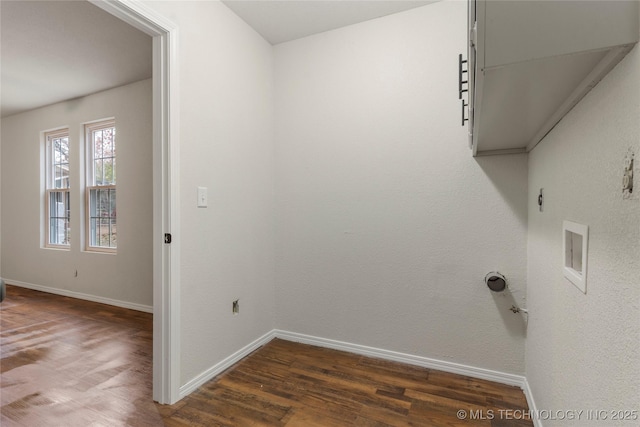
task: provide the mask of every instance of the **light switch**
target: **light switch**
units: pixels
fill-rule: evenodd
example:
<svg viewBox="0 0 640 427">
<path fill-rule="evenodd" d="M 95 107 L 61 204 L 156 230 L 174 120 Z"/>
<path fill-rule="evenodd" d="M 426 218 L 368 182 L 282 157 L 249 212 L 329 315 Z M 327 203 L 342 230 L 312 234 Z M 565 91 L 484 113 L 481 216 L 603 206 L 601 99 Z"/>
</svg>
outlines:
<svg viewBox="0 0 640 427">
<path fill-rule="evenodd" d="M 207 207 L 208 205 L 207 188 L 205 187 L 198 187 L 197 190 L 197 207 L 201 208 L 202 207 Z"/>
</svg>

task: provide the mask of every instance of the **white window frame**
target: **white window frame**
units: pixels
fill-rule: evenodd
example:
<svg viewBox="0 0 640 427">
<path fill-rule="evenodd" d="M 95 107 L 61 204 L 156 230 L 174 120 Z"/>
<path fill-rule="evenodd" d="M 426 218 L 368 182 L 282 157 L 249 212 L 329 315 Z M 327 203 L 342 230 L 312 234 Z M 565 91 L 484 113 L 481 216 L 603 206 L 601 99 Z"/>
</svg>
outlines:
<svg viewBox="0 0 640 427">
<path fill-rule="evenodd" d="M 92 230 L 91 223 L 92 219 L 91 210 L 91 197 L 92 191 L 105 190 L 109 191 L 116 190 L 116 184 L 100 184 L 96 185 L 95 176 L 95 159 L 94 152 L 95 148 L 94 144 L 93 133 L 105 129 L 112 128 L 116 129 L 115 119 L 111 118 L 85 124 L 86 170 L 85 203 L 85 250 L 91 252 L 111 253 L 114 254 L 117 252 L 117 241 L 115 246 L 100 246 L 92 245 Z M 117 165 L 114 163 L 113 169 L 114 181 L 117 181 L 115 169 Z M 109 217 L 109 219 L 114 218 L 117 226 L 117 213 L 115 217 Z M 114 136 L 114 145 L 117 146 L 116 138 Z M 117 157 L 117 151 L 113 157 L 114 161 Z"/>
<path fill-rule="evenodd" d="M 45 234 L 44 247 L 48 248 L 70 250 L 70 244 L 71 216 L 70 211 L 70 182 L 65 186 L 56 187 L 54 183 L 55 181 L 55 172 L 53 140 L 58 139 L 67 138 L 69 150 L 71 150 L 71 144 L 69 130 L 67 127 L 44 132 L 45 160 L 44 170 L 45 178 L 45 201 L 44 205 L 45 213 L 44 217 L 45 221 Z M 67 243 L 56 243 L 51 241 L 51 196 L 56 193 L 61 193 L 65 199 L 69 200 L 68 208 L 64 217 L 68 225 L 68 230 L 66 233 L 67 239 Z M 70 158 L 67 164 L 69 171 L 68 180 L 70 179 L 71 165 Z M 65 221 L 58 218 L 57 221 Z"/>
</svg>

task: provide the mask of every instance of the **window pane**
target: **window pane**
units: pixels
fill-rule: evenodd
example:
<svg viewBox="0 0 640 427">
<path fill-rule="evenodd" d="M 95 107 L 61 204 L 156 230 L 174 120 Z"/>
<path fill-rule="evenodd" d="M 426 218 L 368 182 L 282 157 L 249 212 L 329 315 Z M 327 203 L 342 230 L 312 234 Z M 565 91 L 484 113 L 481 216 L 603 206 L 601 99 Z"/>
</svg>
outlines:
<svg viewBox="0 0 640 427">
<path fill-rule="evenodd" d="M 68 164 L 59 164 L 54 166 L 54 174 L 55 178 L 54 179 L 53 188 L 69 188 L 69 171 Z"/>
<path fill-rule="evenodd" d="M 114 168 L 113 159 L 109 158 L 105 158 L 103 161 L 103 167 L 104 173 L 103 184 L 108 185 L 112 185 L 114 182 L 113 176 L 113 172 Z"/>
<path fill-rule="evenodd" d="M 117 248 L 116 235 L 116 188 L 90 188 L 89 205 L 89 210 L 90 246 L 108 248 Z"/>
<path fill-rule="evenodd" d="M 95 158 L 102 158 L 103 156 L 102 139 L 102 132 L 103 131 L 99 130 L 94 132 L 94 136 L 93 138 L 94 144 L 95 150 L 94 148 Z"/>
<path fill-rule="evenodd" d="M 56 164 L 65 163 L 69 163 L 69 144 L 68 137 L 58 137 L 53 139 L 52 143 L 53 145 L 53 152 L 54 156 L 53 161 Z"/>
<path fill-rule="evenodd" d="M 114 153 L 113 154 L 114 147 L 112 134 L 111 129 L 106 129 L 102 131 L 102 146 L 103 150 L 102 157 L 113 157 Z"/>
<path fill-rule="evenodd" d="M 109 217 L 114 218 L 116 218 L 116 192 L 115 188 L 109 190 Z"/>
<path fill-rule="evenodd" d="M 105 242 L 105 238 L 108 234 L 108 221 L 102 218 L 98 218 L 98 244 L 97 246 L 103 247 L 107 246 L 108 248 L 108 242 L 109 241 Z"/>
<path fill-rule="evenodd" d="M 89 238 L 90 246 L 97 246 L 97 235 L 96 218 L 90 218 L 90 225 Z"/>
<path fill-rule="evenodd" d="M 67 190 L 70 186 L 69 174 L 70 170 L 69 157 L 70 143 L 67 129 L 45 133 L 45 140 L 46 155 L 44 172 L 46 179 L 46 205 L 45 209 L 47 234 L 45 245 L 68 246 L 70 241 L 70 196 Z"/>
<path fill-rule="evenodd" d="M 115 138 L 116 130 L 114 126 L 102 129 L 91 131 L 91 140 L 93 144 L 93 159 L 94 165 L 93 176 L 90 181 L 95 185 L 113 185 L 116 183 L 115 176 L 116 176 L 115 169 L 116 143 Z"/>
<path fill-rule="evenodd" d="M 49 195 L 49 244 L 60 245 L 69 245 L 70 231 L 70 195 L 68 191 L 51 191 Z"/>
<path fill-rule="evenodd" d="M 53 183 L 52 188 L 63 188 L 61 187 L 62 181 L 62 172 L 60 166 L 61 165 L 53 165 L 54 175 L 54 179 Z"/>
<path fill-rule="evenodd" d="M 69 144 L 68 137 L 62 137 L 64 138 L 59 138 L 57 141 L 57 145 L 59 153 L 59 163 L 68 163 L 69 161 Z"/>
<path fill-rule="evenodd" d="M 117 219 L 113 218 L 110 223 L 110 247 L 116 248 L 117 246 L 117 241 L 116 224 L 116 220 Z"/>
<path fill-rule="evenodd" d="M 112 120 L 88 126 L 88 143 L 93 145 L 87 148 L 93 157 L 89 159 L 93 167 L 89 172 L 89 181 L 92 187 L 87 189 L 89 206 L 88 219 L 89 236 L 88 247 L 105 248 L 115 249 L 117 245 L 116 240 L 116 192 L 115 188 L 116 180 L 116 129 Z"/>
<path fill-rule="evenodd" d="M 94 163 L 94 176 L 93 181 L 92 179 L 94 185 L 102 185 L 103 168 L 103 164 L 102 159 L 96 159 Z"/>
<path fill-rule="evenodd" d="M 67 136 L 63 136 L 61 137 L 53 137 L 49 138 L 49 143 L 51 147 L 50 157 L 48 160 L 47 171 L 48 169 L 47 176 L 53 181 L 48 183 L 48 188 L 69 188 L 69 140 Z"/>
</svg>

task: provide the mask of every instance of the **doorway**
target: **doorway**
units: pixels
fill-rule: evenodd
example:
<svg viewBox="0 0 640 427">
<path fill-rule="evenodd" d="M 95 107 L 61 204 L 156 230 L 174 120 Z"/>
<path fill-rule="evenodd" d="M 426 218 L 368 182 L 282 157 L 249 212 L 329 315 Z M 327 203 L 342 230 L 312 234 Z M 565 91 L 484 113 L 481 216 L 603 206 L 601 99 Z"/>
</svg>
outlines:
<svg viewBox="0 0 640 427">
<path fill-rule="evenodd" d="M 120 0 L 111 1 L 89 0 L 90 2 L 153 38 L 153 232 L 153 400 L 163 404 L 175 403 L 179 398 L 180 377 L 179 342 L 179 241 L 179 191 L 178 187 L 179 167 L 178 91 L 177 32 L 175 25 L 144 5 Z"/>
<path fill-rule="evenodd" d="M 152 181 L 153 191 L 152 237 L 153 341 L 153 399 L 161 403 L 172 403 L 178 400 L 179 386 L 179 294 L 177 285 L 179 281 L 179 231 L 177 178 L 179 174 L 178 151 L 178 131 L 176 37 L 176 27 L 140 2 L 89 0 L 92 4 L 152 38 L 152 111 Z M 90 71 L 85 75 L 92 76 Z"/>
</svg>

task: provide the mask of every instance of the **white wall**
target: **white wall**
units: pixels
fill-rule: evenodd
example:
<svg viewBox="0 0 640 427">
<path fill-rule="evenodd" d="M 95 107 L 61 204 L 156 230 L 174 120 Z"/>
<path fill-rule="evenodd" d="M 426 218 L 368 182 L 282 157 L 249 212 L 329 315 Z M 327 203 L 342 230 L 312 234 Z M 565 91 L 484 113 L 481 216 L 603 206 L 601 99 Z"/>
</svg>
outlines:
<svg viewBox="0 0 640 427">
<path fill-rule="evenodd" d="M 531 309 L 526 352 L 526 372 L 539 409 L 633 409 L 640 397 L 638 375 L 640 244 L 638 194 L 621 201 L 622 158 L 630 146 L 639 154 L 639 56 L 637 48 L 529 155 L 471 158 L 465 128 L 459 125 L 460 104 L 457 98 L 457 53 L 465 51 L 466 3 L 447 1 L 272 47 L 219 2 L 147 2 L 180 27 L 181 183 L 181 329 L 182 385 L 275 327 L 281 329 L 518 374 L 525 372 L 525 325 L 523 319 L 507 310 L 514 301 Z M 89 120 L 77 104 L 95 104 L 91 97 L 2 120 L 2 274 L 35 283 L 54 277 L 58 287 L 151 304 L 150 270 L 147 290 L 131 286 L 123 289 L 83 282 L 95 254 L 54 252 L 40 249 L 40 208 L 39 131 Z M 588 295 L 565 282 L 558 264 L 561 247 L 559 228 L 566 217 L 591 226 Z M 491 294 L 482 281 L 491 269 L 505 273 L 515 294 Z M 121 186 L 118 202 L 121 212 L 125 190 L 150 198 L 150 172 L 130 178 L 141 186 Z M 114 259 L 128 280 L 142 270 L 127 266 L 122 246 Z M 196 186 L 209 187 L 209 208 L 196 208 Z M 545 212 L 540 214 L 532 197 L 545 186 Z M 128 101 L 115 112 L 121 133 Z M 241 315 L 231 315 L 231 301 L 240 298 Z M 150 167 L 150 144 L 146 156 L 135 169 Z M 77 280 L 71 274 L 81 256 L 83 263 Z M 134 251 L 151 263 L 151 249 Z M 133 86 L 149 91 L 148 81 Z"/>
<path fill-rule="evenodd" d="M 2 275 L 8 283 L 16 281 L 148 306 L 152 306 L 152 252 L 151 241 L 152 223 L 149 210 L 152 205 L 151 192 L 151 148 L 152 140 L 151 79 L 74 100 L 34 110 L 2 119 Z M 44 148 L 41 136 L 42 131 L 68 126 L 70 134 L 72 167 L 80 163 L 81 138 L 84 123 L 114 116 L 118 130 L 118 195 L 118 249 L 115 255 L 84 252 L 79 230 L 84 227 L 79 215 L 84 199 L 80 191 L 80 179 L 84 172 L 77 167 L 71 173 L 71 250 L 44 249 L 44 179 L 42 171 Z"/>
<path fill-rule="evenodd" d="M 225 358 L 274 328 L 273 287 L 274 266 L 273 257 L 273 202 L 273 66 L 272 47 L 224 5 L 218 2 L 184 2 L 173 1 L 147 3 L 162 15 L 175 23 L 179 29 L 180 160 L 181 235 L 174 238 L 180 239 L 181 257 L 181 381 L 183 385 Z M 196 186 L 208 187 L 209 208 L 196 208 Z M 234 299 L 240 299 L 240 314 L 234 317 L 231 308 Z"/>
<path fill-rule="evenodd" d="M 528 299 L 531 314 L 526 349 L 526 374 L 539 409 L 556 410 L 576 409 L 593 410 L 639 410 L 640 392 L 640 237 L 640 189 L 638 185 L 640 153 L 640 52 L 637 47 L 569 113 L 529 155 L 529 194 Z M 589 250 L 586 295 L 562 277 L 562 223 L 563 219 L 589 225 Z M 636 187 L 631 199 L 624 200 L 622 194 L 623 160 L 631 147 L 636 155 L 635 179 Z M 544 186 L 545 201 L 544 212 L 538 212 L 534 199 Z M 610 418 L 598 425 L 636 425 L 637 421 L 616 422 Z M 582 422 L 562 422 L 546 421 L 543 425 L 587 425 Z"/>
<path fill-rule="evenodd" d="M 524 319 L 507 311 L 513 302 L 507 295 L 493 295 L 483 283 L 484 275 L 495 268 L 507 276 L 519 303 L 524 305 L 526 266 L 526 223 L 527 159 L 525 155 L 473 158 L 467 144 L 467 127 L 460 127 L 460 102 L 457 97 L 457 54 L 466 50 L 466 3 L 443 2 L 275 46 L 276 75 L 276 187 L 277 191 L 276 298 L 277 325 L 280 329 L 517 374 L 524 373 Z"/>
</svg>

